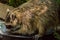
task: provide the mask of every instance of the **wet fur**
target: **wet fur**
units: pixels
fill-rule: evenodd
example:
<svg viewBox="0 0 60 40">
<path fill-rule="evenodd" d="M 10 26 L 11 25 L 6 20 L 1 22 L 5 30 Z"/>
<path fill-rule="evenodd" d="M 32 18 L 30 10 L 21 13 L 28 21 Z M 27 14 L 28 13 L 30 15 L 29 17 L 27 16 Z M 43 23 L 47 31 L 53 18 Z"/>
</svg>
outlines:
<svg viewBox="0 0 60 40">
<path fill-rule="evenodd" d="M 58 23 L 58 17 L 56 13 L 56 9 L 55 4 L 53 0 L 33 0 L 35 1 L 31 0 L 26 3 L 11 11 L 9 17 L 10 17 L 10 21 L 8 22 L 12 23 L 12 25 L 14 28 L 19 27 L 19 29 L 14 31 L 10 31 L 13 33 L 25 34 L 23 35 L 28 34 L 29 35 L 33 33 L 37 30 L 38 30 L 38 31 L 37 35 L 42 36 L 46 33 L 46 29 L 47 30 L 50 28 L 54 28 Z M 13 21 L 12 16 L 13 15 L 17 16 L 16 17 Z M 7 14 L 7 16 L 8 16 L 8 15 Z M 6 18 L 7 18 L 7 17 L 6 16 Z"/>
</svg>

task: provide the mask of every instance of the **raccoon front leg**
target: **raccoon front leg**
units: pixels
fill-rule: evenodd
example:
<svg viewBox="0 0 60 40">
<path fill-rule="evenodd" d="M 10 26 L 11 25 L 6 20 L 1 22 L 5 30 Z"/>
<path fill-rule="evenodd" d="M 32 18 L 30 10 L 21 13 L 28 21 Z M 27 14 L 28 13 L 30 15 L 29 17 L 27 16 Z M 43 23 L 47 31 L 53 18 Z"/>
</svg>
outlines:
<svg viewBox="0 0 60 40">
<path fill-rule="evenodd" d="M 38 35 L 37 33 L 34 37 L 35 40 L 37 40 L 41 37 L 43 37 L 44 33 L 45 32 L 44 27 L 39 26 L 38 29 Z"/>
<path fill-rule="evenodd" d="M 43 24 L 42 23 L 38 21 L 37 24 L 38 34 L 36 34 L 33 38 L 36 40 L 38 40 L 41 36 L 42 38 L 45 32 L 45 29 Z"/>
</svg>

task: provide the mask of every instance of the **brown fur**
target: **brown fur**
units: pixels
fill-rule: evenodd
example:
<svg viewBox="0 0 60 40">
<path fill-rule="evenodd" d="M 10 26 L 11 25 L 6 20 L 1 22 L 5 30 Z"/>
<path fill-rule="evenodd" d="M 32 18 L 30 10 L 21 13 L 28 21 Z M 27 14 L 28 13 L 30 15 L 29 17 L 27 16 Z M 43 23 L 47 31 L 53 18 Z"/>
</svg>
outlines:
<svg viewBox="0 0 60 40">
<path fill-rule="evenodd" d="M 38 34 L 39 36 L 43 36 L 47 29 L 48 30 L 49 28 L 54 28 L 57 24 L 58 23 L 58 18 L 56 13 L 56 11 L 55 11 L 56 9 L 55 9 L 56 7 L 55 7 L 55 4 L 54 1 L 51 0 L 34 0 L 34 1 L 33 0 L 28 1 L 28 2 L 11 11 L 10 17 L 11 18 L 10 21 L 14 27 L 16 27 L 16 25 L 20 25 L 20 29 L 18 30 L 13 32 L 13 33 L 19 33 L 19 34 L 31 34 L 34 33 L 38 29 Z M 12 16 L 11 15 L 15 15 L 16 17 L 15 20 L 12 20 Z M 20 24 L 21 24 L 21 25 Z"/>
</svg>

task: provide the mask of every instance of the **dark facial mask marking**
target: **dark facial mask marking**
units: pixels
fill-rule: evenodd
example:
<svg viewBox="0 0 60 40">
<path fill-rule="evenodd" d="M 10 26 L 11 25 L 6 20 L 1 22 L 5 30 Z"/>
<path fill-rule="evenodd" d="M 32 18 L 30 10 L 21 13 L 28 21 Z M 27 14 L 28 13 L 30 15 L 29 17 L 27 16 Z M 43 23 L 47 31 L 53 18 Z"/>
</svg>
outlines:
<svg viewBox="0 0 60 40">
<path fill-rule="evenodd" d="M 12 15 L 12 20 L 15 20 L 16 16 L 17 15 Z"/>
<path fill-rule="evenodd" d="M 6 22 L 10 22 L 10 16 L 9 11 L 6 16 Z"/>
</svg>

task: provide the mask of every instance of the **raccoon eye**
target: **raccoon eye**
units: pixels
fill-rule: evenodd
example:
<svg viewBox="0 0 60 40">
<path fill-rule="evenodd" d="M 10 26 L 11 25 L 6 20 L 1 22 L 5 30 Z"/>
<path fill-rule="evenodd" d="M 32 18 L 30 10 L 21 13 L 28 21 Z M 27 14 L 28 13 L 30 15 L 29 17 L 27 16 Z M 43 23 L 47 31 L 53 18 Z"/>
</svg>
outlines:
<svg viewBox="0 0 60 40">
<path fill-rule="evenodd" d="M 17 15 L 12 15 L 12 20 L 15 20 L 16 16 Z"/>
<path fill-rule="evenodd" d="M 7 15 L 6 18 L 6 22 L 10 22 L 10 15 Z"/>
<path fill-rule="evenodd" d="M 5 19 L 6 22 L 10 22 L 10 12 L 7 12 Z"/>
</svg>

